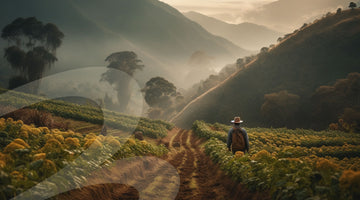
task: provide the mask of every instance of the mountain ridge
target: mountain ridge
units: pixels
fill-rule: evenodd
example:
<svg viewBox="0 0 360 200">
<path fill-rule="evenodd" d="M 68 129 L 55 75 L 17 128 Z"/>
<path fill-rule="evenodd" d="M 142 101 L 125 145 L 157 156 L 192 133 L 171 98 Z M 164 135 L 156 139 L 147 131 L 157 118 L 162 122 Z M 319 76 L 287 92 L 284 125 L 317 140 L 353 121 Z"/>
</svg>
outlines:
<svg viewBox="0 0 360 200">
<path fill-rule="evenodd" d="M 300 97 L 300 106 L 295 116 L 291 116 L 291 122 L 286 125 L 290 127 L 315 128 L 325 128 L 330 122 L 325 120 L 315 119 L 310 110 L 316 108 L 312 108 L 311 97 L 319 86 L 333 84 L 338 79 L 343 79 L 350 73 L 359 71 L 358 65 L 360 62 L 354 53 L 359 51 L 360 38 L 359 36 L 360 28 L 354 25 L 360 22 L 360 10 L 344 11 L 339 14 L 333 14 L 323 19 L 317 21 L 290 34 L 274 47 L 268 51 L 261 52 L 255 60 L 244 68 L 234 74 L 231 78 L 202 95 L 198 100 L 189 105 L 173 120 L 178 126 L 189 127 L 192 121 L 200 119 L 209 122 L 215 122 L 226 123 L 236 115 L 240 115 L 247 122 L 247 126 L 271 126 L 271 123 L 266 121 L 260 112 L 262 104 L 264 103 L 264 95 L 278 92 L 285 90 Z"/>
<path fill-rule="evenodd" d="M 220 63 L 243 54 L 251 53 L 222 38 L 212 35 L 199 25 L 189 20 L 174 8 L 157 0 L 123 0 L 119 1 L 107 0 L 100 3 L 96 1 L 74 0 L 76 1 L 65 0 L 60 2 L 41 0 L 28 1 L 20 0 L 13 0 L 0 8 L 1 13 L 0 26 L 3 27 L 18 17 L 25 17 L 34 16 L 45 23 L 51 22 L 57 25 L 65 34 L 64 42 L 57 52 L 59 60 L 52 69 L 53 73 L 82 66 L 97 65 L 105 65 L 104 59 L 111 53 L 118 51 L 135 51 L 147 67 L 141 72 L 137 74 L 137 78 L 143 83 L 154 76 L 163 76 L 181 87 L 183 83 L 181 76 L 185 76 L 189 69 L 185 69 L 184 65 L 193 52 L 200 50 L 204 50 L 216 57 Z"/>
<path fill-rule="evenodd" d="M 275 43 L 278 38 L 284 34 L 273 30 L 265 26 L 252 23 L 248 22 L 237 24 L 230 24 L 217 19 L 212 17 L 207 16 L 197 12 L 191 11 L 183 14 L 190 19 L 198 23 L 202 26 L 207 30 L 212 33 L 228 39 L 238 45 L 252 50 L 259 50 L 263 47 Z"/>
</svg>

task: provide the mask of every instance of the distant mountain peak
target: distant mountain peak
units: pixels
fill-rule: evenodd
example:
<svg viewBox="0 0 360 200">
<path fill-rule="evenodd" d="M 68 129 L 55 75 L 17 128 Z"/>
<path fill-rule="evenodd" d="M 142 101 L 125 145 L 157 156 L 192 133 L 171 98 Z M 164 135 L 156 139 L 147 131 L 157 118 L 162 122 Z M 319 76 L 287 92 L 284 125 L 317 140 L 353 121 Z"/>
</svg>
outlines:
<svg viewBox="0 0 360 200">
<path fill-rule="evenodd" d="M 330 123 L 336 122 L 343 113 L 346 106 L 352 106 L 341 96 L 328 96 L 328 99 L 345 103 L 332 106 L 325 104 L 315 104 L 314 95 L 321 86 L 333 85 L 337 79 L 343 79 L 353 72 L 360 72 L 359 67 L 360 62 L 357 54 L 360 50 L 360 29 L 356 25 L 360 23 L 360 9 L 343 11 L 337 14 L 333 13 L 308 25 L 301 28 L 288 36 L 272 48 L 264 51 L 257 55 L 257 58 L 223 82 L 206 92 L 186 106 L 180 113 L 174 121 L 179 126 L 189 127 L 194 120 L 203 120 L 207 122 L 219 122 L 226 123 L 229 118 L 238 115 L 242 116 L 249 127 L 269 126 L 301 128 L 326 129 Z M 267 109 L 269 104 L 282 106 L 288 97 L 296 97 L 297 101 L 281 108 L 272 106 L 272 110 L 263 110 L 267 98 Z"/>
<path fill-rule="evenodd" d="M 242 48 L 226 39 L 212 34 L 195 22 L 191 21 L 176 9 L 163 2 L 156 0 L 105 0 L 100 2 L 96 0 L 68 0 L 58 1 L 36 0 L 17 0 L 8 2 L 0 7 L 0 27 L 4 27 L 19 16 L 35 16 L 40 20 L 56 24 L 65 34 L 64 43 L 58 51 L 58 61 L 53 69 L 59 71 L 80 66 L 97 65 L 104 65 L 104 60 L 110 53 L 122 51 L 135 51 L 147 67 L 139 74 L 141 82 L 145 82 L 153 76 L 163 76 L 180 87 L 186 87 L 199 80 L 183 81 L 189 71 L 186 67 L 186 62 L 195 51 L 204 51 L 217 59 L 217 65 L 222 66 L 239 57 L 248 55 L 252 52 Z M 0 42 L 0 48 L 4 48 L 5 43 Z"/>
<path fill-rule="evenodd" d="M 264 26 L 248 22 L 237 24 L 231 24 L 227 23 L 215 18 L 207 16 L 198 12 L 191 11 L 183 14 L 190 19 L 198 23 L 202 26 L 208 31 L 216 35 L 226 38 L 234 43 L 247 49 L 255 50 L 259 50 L 263 47 L 275 43 L 278 37 L 282 36 L 283 34 L 270 29 Z"/>
</svg>

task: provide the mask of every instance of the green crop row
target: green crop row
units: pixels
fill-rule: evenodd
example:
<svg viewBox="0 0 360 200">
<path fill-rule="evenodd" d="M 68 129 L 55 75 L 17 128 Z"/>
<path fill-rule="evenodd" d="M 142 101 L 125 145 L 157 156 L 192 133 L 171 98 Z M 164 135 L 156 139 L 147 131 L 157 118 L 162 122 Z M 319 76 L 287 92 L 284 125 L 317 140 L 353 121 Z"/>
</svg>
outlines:
<svg viewBox="0 0 360 200">
<path fill-rule="evenodd" d="M 200 137 L 202 137 L 208 139 L 213 138 L 211 137 L 217 138 L 222 141 L 225 142 L 226 142 L 227 138 L 227 136 L 226 132 L 223 131 L 219 131 L 211 128 L 208 124 L 203 121 L 195 121 L 193 124 L 192 129 L 195 134 Z"/>
<path fill-rule="evenodd" d="M 141 141 L 131 138 L 125 141 L 124 138 L 109 136 L 97 135 L 93 133 L 84 135 L 70 131 L 61 131 L 57 129 L 50 130 L 45 127 L 36 127 L 32 125 L 27 125 L 20 121 L 14 121 L 10 118 L 8 119 L 0 118 L 0 180 L 1 184 L 0 191 L 0 199 L 9 199 L 58 172 L 66 166 L 70 165 L 73 167 L 67 168 L 66 174 L 61 174 L 56 180 L 56 185 L 57 189 L 71 185 L 79 185 L 86 180 L 86 176 L 91 172 L 102 166 L 106 165 L 114 160 L 130 157 L 148 155 L 161 156 L 167 153 L 168 149 L 163 145 L 154 145 L 145 141 Z"/>
<path fill-rule="evenodd" d="M 331 161 L 323 158 L 314 157 L 298 158 L 280 158 L 275 154 L 271 154 L 264 149 L 254 154 L 248 154 L 244 155 L 240 151 L 234 156 L 227 149 L 226 144 L 216 138 L 212 138 L 205 144 L 205 153 L 210 156 L 213 161 L 219 164 L 222 170 L 235 180 L 245 185 L 253 192 L 258 191 L 270 192 L 272 199 L 309 199 L 355 199 L 359 193 L 356 189 L 360 182 L 359 180 L 349 177 L 335 164 Z M 352 172 L 358 177 L 360 172 Z"/>
<path fill-rule="evenodd" d="M 5 106 L 24 107 L 22 106 L 30 104 L 29 108 L 48 112 L 54 115 L 69 119 L 83 121 L 95 124 L 105 124 L 113 128 L 119 129 L 123 131 L 130 131 L 139 130 L 143 131 L 145 136 L 156 138 L 167 136 L 167 131 L 172 129 L 174 125 L 170 123 L 159 120 L 153 120 L 145 118 L 131 116 L 103 109 L 104 110 L 88 105 L 80 105 L 57 100 L 46 100 L 45 98 L 13 91 L 8 91 L 0 100 L 0 105 Z M 41 103 L 31 104 L 31 102 L 41 101 Z M 106 119 L 103 119 L 105 115 Z"/>
<path fill-rule="evenodd" d="M 255 128 L 245 128 L 249 134 L 250 153 L 245 155 L 241 152 L 238 152 L 234 155 L 228 150 L 225 143 L 227 132 L 231 127 L 230 126 L 217 123 L 213 124 L 208 124 L 201 121 L 196 121 L 193 125 L 193 130 L 196 135 L 209 139 L 205 146 L 205 150 L 212 160 L 220 165 L 221 169 L 236 180 L 244 184 L 252 191 L 269 191 L 273 199 L 355 199 L 359 196 L 360 192 L 357 188 L 360 183 L 360 135 L 335 131 L 318 131 L 297 129 L 298 130 Z"/>
</svg>

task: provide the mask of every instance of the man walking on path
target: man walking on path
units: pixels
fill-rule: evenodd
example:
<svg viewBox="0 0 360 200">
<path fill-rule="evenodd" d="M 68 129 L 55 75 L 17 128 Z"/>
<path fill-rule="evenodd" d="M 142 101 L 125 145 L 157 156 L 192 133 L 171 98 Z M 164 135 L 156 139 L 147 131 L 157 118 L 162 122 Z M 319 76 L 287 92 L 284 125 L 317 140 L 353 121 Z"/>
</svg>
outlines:
<svg viewBox="0 0 360 200">
<path fill-rule="evenodd" d="M 243 122 L 240 117 L 236 117 L 230 122 L 234 124 L 234 125 L 229 131 L 227 141 L 227 146 L 230 152 L 232 149 L 232 153 L 234 154 L 238 151 L 247 152 L 249 152 L 249 144 L 248 135 L 245 129 L 241 128 L 240 125 Z"/>
</svg>

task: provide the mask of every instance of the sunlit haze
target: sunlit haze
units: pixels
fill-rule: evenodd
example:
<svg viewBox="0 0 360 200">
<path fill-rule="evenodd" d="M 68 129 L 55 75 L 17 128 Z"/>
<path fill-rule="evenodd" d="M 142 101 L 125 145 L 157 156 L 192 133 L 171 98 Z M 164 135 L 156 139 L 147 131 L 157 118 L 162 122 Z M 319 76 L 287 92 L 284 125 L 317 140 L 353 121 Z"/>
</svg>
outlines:
<svg viewBox="0 0 360 200">
<path fill-rule="evenodd" d="M 250 22 L 266 26 L 281 32 L 291 32 L 296 29 L 304 23 L 310 22 L 322 16 L 328 12 L 334 12 L 338 7 L 343 8 L 347 7 L 348 2 L 341 0 L 319 0 L 315 1 L 309 0 L 298 1 L 294 0 L 232 0 L 228 1 L 214 0 L 199 0 L 195 1 L 187 0 L 161 0 L 176 8 L 182 12 L 186 12 L 193 11 L 213 17 L 229 23 L 236 24 L 244 22 Z"/>
<path fill-rule="evenodd" d="M 228 1 L 214 0 L 198 0 L 194 1 L 190 0 L 162 0 L 162 1 L 171 5 L 183 12 L 196 11 L 207 15 L 214 16 L 222 20 L 226 21 L 230 23 L 239 23 L 243 21 L 241 17 L 241 13 L 245 13 L 254 10 L 260 6 L 276 1 L 277 0 L 232 0 Z"/>
</svg>

